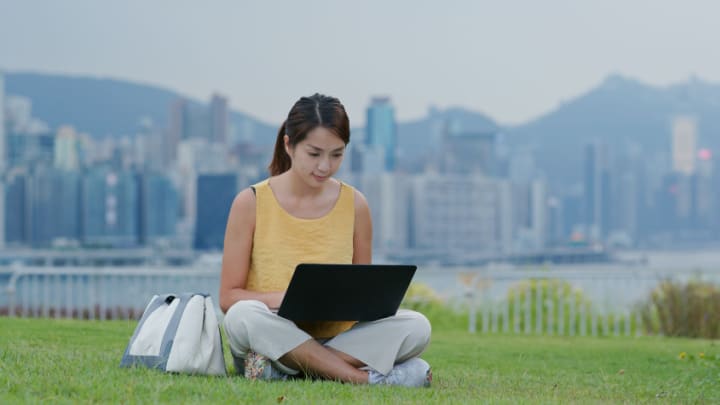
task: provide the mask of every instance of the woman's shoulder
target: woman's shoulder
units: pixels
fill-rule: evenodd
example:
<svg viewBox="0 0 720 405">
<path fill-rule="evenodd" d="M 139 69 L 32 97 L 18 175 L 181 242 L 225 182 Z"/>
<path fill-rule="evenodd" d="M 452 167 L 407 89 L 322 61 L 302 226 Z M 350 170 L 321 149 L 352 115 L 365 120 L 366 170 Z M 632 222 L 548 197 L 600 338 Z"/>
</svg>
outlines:
<svg viewBox="0 0 720 405">
<path fill-rule="evenodd" d="M 250 186 L 249 188 L 254 191 L 258 188 L 268 187 L 270 178 L 266 178 L 266 179 L 260 181 Z"/>
<path fill-rule="evenodd" d="M 355 207 L 357 208 L 358 206 L 362 207 L 363 206 L 367 207 L 367 201 L 363 193 L 356 188 L 350 184 L 342 180 L 336 179 L 340 183 L 340 187 L 346 189 L 352 195 Z"/>
<path fill-rule="evenodd" d="M 237 193 L 232 203 L 230 211 L 230 216 L 244 216 L 249 213 L 253 212 L 252 218 L 254 218 L 254 213 L 256 205 L 256 199 L 254 186 L 251 186 L 245 189 L 244 189 Z"/>
<path fill-rule="evenodd" d="M 368 205 L 367 200 L 363 193 L 351 185 L 341 180 L 341 187 L 346 188 L 352 195 L 353 204 L 356 210 L 368 210 Z"/>
<path fill-rule="evenodd" d="M 356 189 L 354 191 L 354 203 L 356 210 L 360 209 L 361 210 L 366 210 L 370 207 L 368 207 L 368 203 L 365 197 L 361 192 Z"/>
</svg>

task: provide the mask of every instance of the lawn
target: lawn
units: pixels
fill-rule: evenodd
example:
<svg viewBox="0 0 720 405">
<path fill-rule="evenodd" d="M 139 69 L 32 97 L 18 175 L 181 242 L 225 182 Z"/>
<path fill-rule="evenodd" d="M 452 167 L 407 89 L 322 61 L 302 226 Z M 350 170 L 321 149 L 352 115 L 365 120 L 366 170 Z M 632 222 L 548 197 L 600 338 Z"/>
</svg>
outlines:
<svg viewBox="0 0 720 405">
<path fill-rule="evenodd" d="M 479 403 L 636 403 L 640 402 L 683 403 L 720 403 L 720 344 L 710 341 L 668 338 L 612 338 L 521 336 L 471 334 L 460 330 L 434 331 L 432 344 L 423 357 L 433 365 L 434 375 L 433 387 L 426 389 L 344 385 L 339 383 L 302 381 L 282 382 L 248 381 L 238 376 L 218 377 L 171 375 L 151 370 L 118 368 L 118 363 L 135 325 L 134 321 L 90 321 L 0 318 L 0 403 L 279 403 Z"/>
</svg>

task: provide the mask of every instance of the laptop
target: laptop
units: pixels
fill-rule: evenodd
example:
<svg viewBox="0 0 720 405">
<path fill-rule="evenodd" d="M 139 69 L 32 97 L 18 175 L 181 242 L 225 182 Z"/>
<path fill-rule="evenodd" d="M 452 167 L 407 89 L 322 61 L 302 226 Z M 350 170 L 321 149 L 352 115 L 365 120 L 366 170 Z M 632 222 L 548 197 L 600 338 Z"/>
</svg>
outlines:
<svg viewBox="0 0 720 405">
<path fill-rule="evenodd" d="M 310 264 L 304 263 L 297 266 L 277 314 L 292 321 L 371 321 L 395 315 L 417 268 L 415 265 L 339 264 Z"/>
</svg>

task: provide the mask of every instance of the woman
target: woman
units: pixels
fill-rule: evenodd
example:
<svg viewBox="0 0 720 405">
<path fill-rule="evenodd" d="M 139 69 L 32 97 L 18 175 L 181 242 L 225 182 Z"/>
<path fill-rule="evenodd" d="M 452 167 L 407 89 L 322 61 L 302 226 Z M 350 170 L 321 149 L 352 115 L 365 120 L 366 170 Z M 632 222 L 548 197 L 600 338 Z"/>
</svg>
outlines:
<svg viewBox="0 0 720 405">
<path fill-rule="evenodd" d="M 343 105 L 335 98 L 317 94 L 297 100 L 279 130 L 270 169 L 271 177 L 239 193 L 233 202 L 227 223 L 220 286 L 220 306 L 225 315 L 224 324 L 237 369 L 250 378 L 281 379 L 300 374 L 353 383 L 387 384 L 411 386 L 428 386 L 431 380 L 430 366 L 417 356 L 426 348 L 430 338 L 430 324 L 424 316 L 414 311 L 400 310 L 395 316 L 372 322 L 320 322 L 296 324 L 275 314 L 296 266 L 301 262 L 366 264 L 371 262 L 372 229 L 370 212 L 366 200 L 360 192 L 332 177 L 341 165 L 350 133 L 349 121 Z"/>
</svg>

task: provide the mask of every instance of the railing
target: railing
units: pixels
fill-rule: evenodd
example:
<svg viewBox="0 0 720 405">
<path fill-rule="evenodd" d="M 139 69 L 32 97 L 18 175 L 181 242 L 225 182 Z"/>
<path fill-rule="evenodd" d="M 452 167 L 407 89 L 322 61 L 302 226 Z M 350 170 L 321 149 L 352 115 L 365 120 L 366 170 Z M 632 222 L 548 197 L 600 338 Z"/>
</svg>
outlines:
<svg viewBox="0 0 720 405">
<path fill-rule="evenodd" d="M 417 273 L 415 279 L 428 285 L 437 290 L 441 296 L 460 305 L 468 311 L 468 332 L 497 333 L 599 336 L 639 335 L 643 332 L 641 304 L 647 302 L 651 292 L 664 281 L 680 281 L 699 280 L 720 285 L 720 271 L 680 271 L 669 269 L 637 269 L 633 270 L 604 267 L 591 268 L 557 268 L 550 270 L 489 269 L 475 268 L 454 271 L 455 277 L 454 283 L 449 282 L 448 270 L 436 270 Z"/>
<path fill-rule="evenodd" d="M 96 319 L 137 319 L 153 295 L 158 293 L 201 292 L 208 293 L 216 298 L 219 284 L 219 271 L 215 269 L 207 270 L 188 268 L 162 267 L 150 268 L 127 268 L 105 267 L 101 268 L 35 267 L 14 266 L 9 273 L 5 268 L 5 274 L 9 276 L 4 292 L 5 296 L 0 295 L 0 315 L 27 317 L 41 317 Z"/>
<path fill-rule="evenodd" d="M 661 281 L 699 279 L 720 284 L 720 272 L 689 272 L 679 273 L 670 271 L 587 269 L 550 270 L 486 269 L 479 268 L 452 269 L 421 269 L 416 273 L 415 281 L 426 284 L 451 302 L 469 310 L 468 327 L 469 332 L 606 336 L 641 334 L 639 305 Z M 210 293 L 218 304 L 219 266 L 206 266 L 202 268 L 154 267 L 138 268 L 116 267 L 36 267 L 12 266 L 0 268 L 0 315 L 35 317 L 98 319 L 138 319 L 152 295 L 160 293 L 193 291 Z"/>
</svg>

